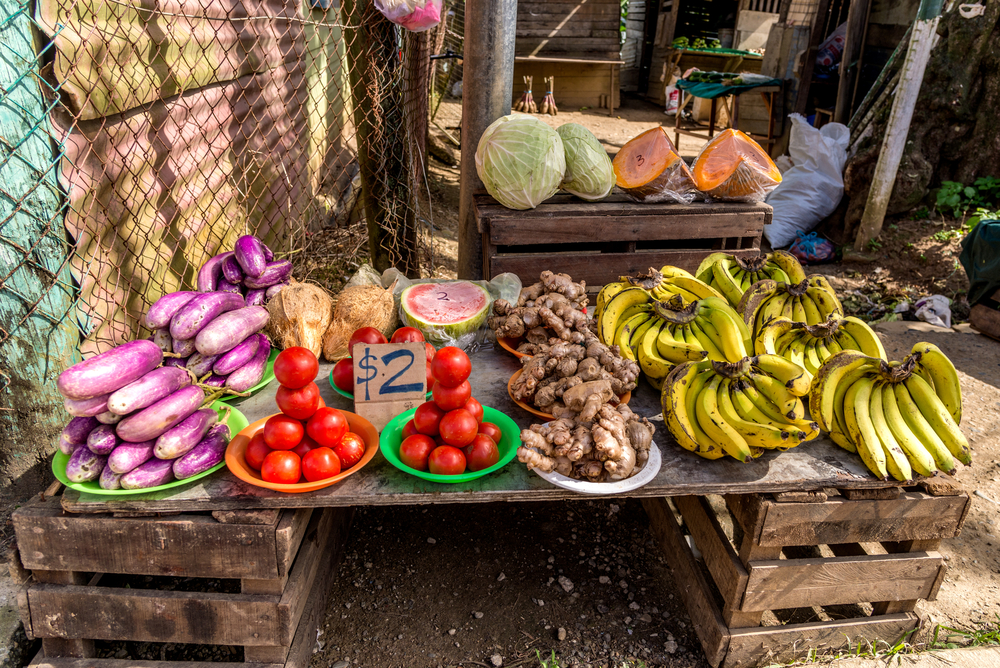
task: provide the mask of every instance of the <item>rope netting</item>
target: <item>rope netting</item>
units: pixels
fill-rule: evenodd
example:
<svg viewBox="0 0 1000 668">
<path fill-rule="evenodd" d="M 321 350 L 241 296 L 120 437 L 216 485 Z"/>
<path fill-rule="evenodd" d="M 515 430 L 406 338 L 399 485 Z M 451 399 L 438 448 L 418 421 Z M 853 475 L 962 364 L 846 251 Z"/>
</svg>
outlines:
<svg viewBox="0 0 1000 668">
<path fill-rule="evenodd" d="M 256 233 L 281 257 L 305 267 L 313 241 L 335 229 L 354 241 L 342 245 L 343 256 L 366 255 L 379 270 L 393 265 L 411 275 L 419 274 L 419 226 L 428 220 L 424 148 L 434 32 L 411 34 L 387 21 L 365 0 L 349 0 L 330 8 L 285 0 L 0 0 L 8 15 L 0 26 L 0 126 L 9 131 L 0 133 L 0 276 L 0 361 L 6 346 L 17 340 L 51 356 L 21 329 L 34 317 L 77 327 L 83 356 L 145 334 L 139 318 L 162 293 L 191 288 L 200 265 L 213 255 L 231 249 L 238 235 Z M 19 297 L 26 280 L 33 288 Z"/>
</svg>

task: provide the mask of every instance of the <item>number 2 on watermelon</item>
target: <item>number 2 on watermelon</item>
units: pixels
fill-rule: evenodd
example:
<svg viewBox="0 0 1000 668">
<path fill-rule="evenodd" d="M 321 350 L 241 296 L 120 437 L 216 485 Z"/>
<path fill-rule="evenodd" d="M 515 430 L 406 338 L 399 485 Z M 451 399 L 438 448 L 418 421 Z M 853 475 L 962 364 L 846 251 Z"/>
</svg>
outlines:
<svg viewBox="0 0 1000 668">
<path fill-rule="evenodd" d="M 482 326 L 488 316 L 491 297 L 485 289 L 470 281 L 453 281 L 455 282 L 414 284 L 405 289 L 400 296 L 402 319 L 406 325 L 420 330 L 428 341 L 440 344 L 453 343 L 462 336 L 474 332 Z"/>
</svg>

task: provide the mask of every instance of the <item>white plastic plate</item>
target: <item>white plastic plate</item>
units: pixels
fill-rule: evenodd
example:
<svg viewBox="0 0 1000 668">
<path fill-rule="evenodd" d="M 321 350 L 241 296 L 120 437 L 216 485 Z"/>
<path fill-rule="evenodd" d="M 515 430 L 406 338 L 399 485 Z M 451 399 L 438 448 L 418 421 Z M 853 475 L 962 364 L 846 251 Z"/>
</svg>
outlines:
<svg viewBox="0 0 1000 668">
<path fill-rule="evenodd" d="M 623 480 L 597 483 L 570 478 L 554 472 L 546 473 L 533 468 L 535 473 L 553 485 L 582 494 L 595 495 L 611 495 L 638 489 L 651 481 L 657 474 L 660 469 L 662 462 L 660 450 L 654 441 L 650 447 L 649 457 L 645 466 L 638 474 Z"/>
</svg>

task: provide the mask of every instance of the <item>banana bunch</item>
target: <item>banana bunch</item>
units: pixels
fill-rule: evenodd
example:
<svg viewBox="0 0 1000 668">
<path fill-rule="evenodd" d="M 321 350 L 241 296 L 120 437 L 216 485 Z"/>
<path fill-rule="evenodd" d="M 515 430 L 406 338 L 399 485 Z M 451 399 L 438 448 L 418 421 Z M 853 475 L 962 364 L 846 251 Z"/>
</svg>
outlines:
<svg viewBox="0 0 1000 668">
<path fill-rule="evenodd" d="M 738 305 L 743 295 L 752 285 L 762 280 L 769 279 L 788 284 L 797 284 L 806 279 L 806 275 L 799 261 L 790 253 L 783 251 L 775 251 L 768 254 L 748 258 L 736 256 L 725 253 L 712 253 L 702 261 L 694 276 L 721 292 L 735 309 Z"/>
<path fill-rule="evenodd" d="M 599 338 L 607 345 L 618 345 L 622 356 L 637 362 L 651 384 L 658 389 L 674 365 L 684 362 L 705 360 L 740 361 L 753 349 L 749 328 L 723 297 L 711 296 L 688 302 L 679 294 L 672 294 L 668 300 L 658 301 L 645 288 L 627 287 L 609 298 L 597 319 Z"/>
<path fill-rule="evenodd" d="M 809 378 L 804 370 L 779 356 L 766 354 L 746 358 L 734 363 L 712 361 L 688 362 L 676 366 L 665 379 L 661 396 L 663 415 L 667 427 L 681 446 L 707 459 L 717 459 L 727 455 L 746 463 L 767 449 L 785 450 L 819 436 L 819 425 L 805 418 L 805 408 L 801 398 L 809 393 Z"/>
<path fill-rule="evenodd" d="M 605 285 L 599 293 L 595 301 L 595 318 L 599 318 L 610 299 L 627 288 L 638 288 L 646 291 L 655 300 L 668 300 L 675 296 L 679 296 L 686 302 L 713 297 L 724 299 L 721 294 L 683 269 L 667 265 L 658 270 L 650 268 L 647 274 L 643 274 L 633 277 L 621 277 L 619 281 Z"/>
<path fill-rule="evenodd" d="M 961 418 L 961 391 L 956 370 L 950 360 L 932 343 L 917 343 L 903 362 L 889 362 L 857 351 L 845 350 L 832 356 L 817 372 L 809 397 L 810 414 L 840 447 L 859 454 L 868 469 L 883 480 L 889 475 L 898 480 L 911 480 L 914 473 L 927 477 L 939 470 L 954 473 L 956 459 L 967 465 L 972 462 L 969 444 L 959 426 Z"/>
<path fill-rule="evenodd" d="M 826 360 L 842 350 L 857 350 L 870 357 L 885 359 L 886 354 L 878 335 L 865 323 L 856 317 L 848 316 L 842 318 L 832 317 L 824 322 L 812 325 L 779 316 L 763 326 L 754 340 L 754 352 L 758 354 L 777 354 L 805 368 L 810 374 L 815 375 Z"/>
<path fill-rule="evenodd" d="M 824 322 L 831 316 L 843 316 L 843 309 L 832 287 L 823 275 L 814 275 L 797 283 L 787 283 L 766 279 L 753 284 L 743 295 L 737 310 L 751 328 L 755 336 L 760 332 L 767 323 L 779 317 L 784 317 L 796 322 L 801 322 L 812 325 Z"/>
</svg>

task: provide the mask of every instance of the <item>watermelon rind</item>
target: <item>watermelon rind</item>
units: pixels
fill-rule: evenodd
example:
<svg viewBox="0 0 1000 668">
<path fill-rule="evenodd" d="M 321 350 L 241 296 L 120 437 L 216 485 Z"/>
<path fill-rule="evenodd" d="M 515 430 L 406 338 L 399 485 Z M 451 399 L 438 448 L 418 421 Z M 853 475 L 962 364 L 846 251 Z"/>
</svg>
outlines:
<svg viewBox="0 0 1000 668">
<path fill-rule="evenodd" d="M 400 296 L 400 317 L 406 326 L 414 327 L 421 331 L 427 341 L 437 345 L 455 345 L 460 338 L 474 333 L 485 324 L 489 314 L 492 298 L 486 289 L 475 283 L 467 281 L 456 281 L 444 283 L 422 283 L 411 285 L 404 289 Z M 412 299 L 415 295 L 431 290 L 447 292 L 450 288 L 471 286 L 482 293 L 483 301 L 482 307 L 467 317 L 445 324 L 435 321 L 427 314 L 421 316 Z"/>
</svg>

